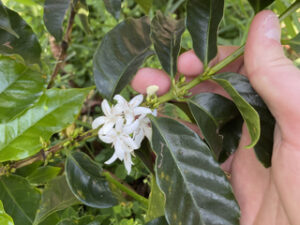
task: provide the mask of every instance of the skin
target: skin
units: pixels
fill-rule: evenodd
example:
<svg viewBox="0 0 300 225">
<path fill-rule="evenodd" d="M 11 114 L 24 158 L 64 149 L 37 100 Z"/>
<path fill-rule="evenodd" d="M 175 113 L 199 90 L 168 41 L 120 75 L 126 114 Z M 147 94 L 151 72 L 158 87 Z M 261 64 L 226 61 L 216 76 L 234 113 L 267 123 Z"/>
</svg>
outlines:
<svg viewBox="0 0 300 225">
<path fill-rule="evenodd" d="M 275 14 L 268 10 L 260 12 L 256 15 L 250 27 L 244 56 L 226 67 L 222 71 L 238 72 L 248 77 L 253 87 L 265 101 L 276 120 L 276 126 L 274 134 L 274 144 L 272 162 L 272 166 L 266 170 L 257 160 L 253 149 L 244 149 L 246 145 L 250 143 L 250 137 L 244 125 L 243 132 L 238 149 L 221 167 L 232 174 L 230 181 L 241 209 L 241 218 L 240 223 L 244 225 L 261 224 L 283 225 L 287 224 L 294 225 L 300 224 L 300 215 L 299 211 L 300 201 L 300 104 L 300 72 L 284 54 L 280 41 L 280 29 L 279 22 Z M 145 93 L 146 85 L 157 84 L 160 88 L 159 94 L 165 94 L 170 86 L 170 81 L 163 72 L 147 68 L 147 70 L 139 70 L 132 82 L 132 87 L 141 93 Z M 203 65 L 191 50 L 178 57 L 178 71 L 190 79 L 203 72 Z M 207 91 L 221 94 L 228 97 L 223 89 L 213 82 L 204 82 L 193 89 L 193 93 L 197 93 Z M 219 46 L 218 56 L 211 63 L 217 63 L 233 52 L 237 48 L 232 46 Z M 149 82 L 149 73 L 156 78 L 154 83 Z"/>
</svg>

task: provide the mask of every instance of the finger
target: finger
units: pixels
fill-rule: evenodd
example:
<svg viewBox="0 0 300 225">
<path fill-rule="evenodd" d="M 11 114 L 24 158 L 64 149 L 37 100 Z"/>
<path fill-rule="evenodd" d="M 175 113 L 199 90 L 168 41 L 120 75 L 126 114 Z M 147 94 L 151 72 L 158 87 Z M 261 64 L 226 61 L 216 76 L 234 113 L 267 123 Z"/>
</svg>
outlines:
<svg viewBox="0 0 300 225">
<path fill-rule="evenodd" d="M 144 94 L 146 93 L 147 87 L 151 86 L 152 85 L 157 85 L 159 88 L 157 94 L 158 95 L 162 95 L 166 93 L 169 90 L 170 86 L 170 79 L 168 75 L 163 71 L 158 69 L 150 68 L 140 68 L 137 73 L 133 79 L 131 83 L 133 89 L 138 92 Z"/>
</svg>

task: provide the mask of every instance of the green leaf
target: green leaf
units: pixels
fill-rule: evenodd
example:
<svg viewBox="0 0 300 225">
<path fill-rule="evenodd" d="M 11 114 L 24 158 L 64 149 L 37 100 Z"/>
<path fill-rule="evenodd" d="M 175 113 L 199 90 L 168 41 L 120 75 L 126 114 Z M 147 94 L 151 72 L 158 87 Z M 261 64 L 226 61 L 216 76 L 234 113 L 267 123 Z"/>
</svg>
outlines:
<svg viewBox="0 0 300 225">
<path fill-rule="evenodd" d="M 185 29 L 184 19 L 177 21 L 169 17 L 164 16 L 159 10 L 153 19 L 151 23 L 151 38 L 154 45 L 155 50 L 159 59 L 164 70 L 173 77 L 176 75 L 177 69 L 177 59 L 180 49 L 181 37 Z"/>
<path fill-rule="evenodd" d="M 0 2 L 0 29 L 2 29 L 8 32 L 13 35 L 17 38 L 19 38 L 19 36 L 13 29 L 11 25 L 11 23 L 7 12 L 5 7 L 3 5 L 1 1 Z"/>
<path fill-rule="evenodd" d="M 225 123 L 234 118 L 239 113 L 236 107 L 233 102 L 224 97 L 217 94 L 209 93 L 201 93 L 189 99 L 188 103 L 191 111 L 194 117 L 196 122 L 209 146 L 214 152 L 218 159 L 220 153 L 222 149 L 222 145 L 223 139 L 219 132 L 220 127 Z"/>
<path fill-rule="evenodd" d="M 205 224 L 239 224 L 239 208 L 235 199 L 230 185 L 224 173 L 219 166 L 210 150 L 207 146 L 196 133 L 184 125 L 174 120 L 167 118 L 152 118 L 152 123 L 153 135 L 152 139 L 153 147 L 157 157 L 156 162 L 156 178 L 160 189 L 164 192 L 166 199 L 165 211 L 167 220 L 170 224 L 198 225 Z"/>
<path fill-rule="evenodd" d="M 218 27 L 223 15 L 224 0 L 188 0 L 187 5 L 187 28 L 191 35 L 193 43 L 193 48 L 196 54 L 200 59 L 203 63 L 205 67 L 208 65 L 209 61 L 215 57 L 217 53 L 217 33 Z"/>
<path fill-rule="evenodd" d="M 58 132 L 72 123 L 79 112 L 82 106 L 84 100 L 92 88 L 86 88 L 84 89 L 66 89 L 68 90 L 52 89 L 46 91 L 46 92 L 33 107 L 29 109 L 16 119 L 4 124 L 0 124 L 0 162 L 11 160 L 19 160 L 30 156 L 38 152 L 42 147 L 41 139 L 47 142 L 53 134 Z"/>
<path fill-rule="evenodd" d="M 165 199 L 164 195 L 159 188 L 157 184 L 156 179 L 154 175 L 151 175 L 151 191 L 149 197 L 149 203 L 145 220 L 146 220 L 146 222 L 162 216 L 164 215 L 165 203 Z"/>
<path fill-rule="evenodd" d="M 44 22 L 46 27 L 50 34 L 54 36 L 56 40 L 57 41 L 61 41 L 63 36 L 63 31 L 62 27 L 64 19 L 66 12 L 69 7 L 70 3 L 70 0 L 45 0 L 44 7 Z"/>
<path fill-rule="evenodd" d="M 273 137 L 275 124 L 275 120 L 266 105 L 260 97 L 254 90 L 251 86 L 248 79 L 244 76 L 239 74 L 231 73 L 225 73 L 216 76 L 214 80 L 220 84 L 230 95 L 237 106 L 247 125 L 251 137 L 253 136 L 252 142 L 251 146 L 255 148 L 256 155 L 260 161 L 265 167 L 269 167 L 271 164 L 272 153 L 273 147 Z M 248 108 L 250 103 L 252 109 Z M 244 104 L 246 100 L 246 104 Z"/>
<path fill-rule="evenodd" d="M 255 109 L 244 99 L 236 89 L 239 85 L 243 85 L 243 83 L 237 83 L 239 82 L 242 75 L 240 75 L 232 73 L 225 73 L 216 76 L 215 75 L 213 79 L 211 79 L 221 85 L 230 96 L 236 105 L 240 112 L 243 118 L 246 123 L 249 133 L 251 137 L 251 142 L 247 147 L 247 148 L 251 148 L 255 146 L 257 143 L 260 137 L 260 122 L 259 115 Z M 253 92 L 253 90 L 250 85 L 251 90 L 249 90 Z"/>
<path fill-rule="evenodd" d="M 106 208 L 114 206 L 118 203 L 112 194 L 110 190 L 107 182 L 105 178 L 101 174 L 102 169 L 93 161 L 85 154 L 80 152 L 74 152 L 68 155 L 66 162 L 66 175 L 69 186 L 75 196 L 82 202 L 86 205 L 96 208 Z"/>
<path fill-rule="evenodd" d="M 2 201 L 0 201 L 0 224 L 3 225 L 14 225 L 13 219 L 5 212 Z"/>
<path fill-rule="evenodd" d="M 41 202 L 35 219 L 33 225 L 36 225 L 40 223 L 53 213 L 64 209 L 69 207 L 75 204 L 78 204 L 79 202 L 70 190 L 66 181 L 66 177 L 65 176 L 61 176 L 55 178 L 48 183 L 43 191 L 41 199 Z"/>
<path fill-rule="evenodd" d="M 110 13 L 118 20 L 120 16 L 121 8 L 121 0 L 104 0 L 104 3 L 106 8 L 109 13 Z"/>
<path fill-rule="evenodd" d="M 145 12 L 147 14 L 148 14 L 151 8 L 153 1 L 154 0 L 135 0 L 142 8 Z"/>
<path fill-rule="evenodd" d="M 294 50 L 298 53 L 300 53 L 300 33 L 298 33 L 294 38 L 288 41 L 287 40 L 287 44 L 289 44 L 293 50 Z"/>
<path fill-rule="evenodd" d="M 254 10 L 255 12 L 256 13 L 262 10 L 274 2 L 276 0 L 248 0 L 248 1 Z"/>
<path fill-rule="evenodd" d="M 57 225 L 101 225 L 100 222 L 96 221 L 94 221 L 93 217 L 89 215 L 85 216 L 84 216 L 80 218 L 66 219 L 63 220 L 56 224 Z"/>
<path fill-rule="evenodd" d="M 168 223 L 165 218 L 166 217 L 162 217 L 155 219 L 145 224 L 148 225 L 168 225 Z"/>
<path fill-rule="evenodd" d="M 89 20 L 88 22 L 89 10 L 88 5 L 87 5 L 85 0 L 81 0 L 79 3 L 80 8 L 79 9 L 77 13 L 79 17 L 81 24 L 84 30 L 87 34 L 91 34 L 92 32 L 91 28 L 90 30 Z"/>
<path fill-rule="evenodd" d="M 187 114 L 179 107 L 178 106 L 171 103 L 167 103 L 158 111 L 161 113 L 167 116 L 178 119 L 187 121 L 188 122 L 192 122 Z"/>
<path fill-rule="evenodd" d="M 40 63 L 41 48 L 37 38 L 28 24 L 15 12 L 5 7 L 4 7 L 8 15 L 9 19 L 11 23 L 11 28 L 18 34 L 19 38 L 4 30 L 0 29 L 0 54 L 7 55 L 18 54 L 23 57 L 26 62 L 30 64 L 35 63 Z"/>
<path fill-rule="evenodd" d="M 0 123 L 6 122 L 10 120 L 26 109 L 32 106 L 38 99 L 42 94 L 46 85 L 46 77 L 39 72 L 29 68 L 22 64 L 11 58 L 2 56 L 0 59 L 0 119 Z"/>
<path fill-rule="evenodd" d="M 46 166 L 42 167 L 40 167 L 38 168 L 27 177 L 28 181 L 32 184 L 36 184 L 36 185 L 48 183 L 47 182 L 54 178 L 60 173 L 61 169 L 60 167 Z"/>
<path fill-rule="evenodd" d="M 105 36 L 102 40 L 101 44 L 96 51 L 93 62 L 93 68 L 96 86 L 101 95 L 108 99 L 110 99 L 117 93 L 121 92 L 124 87 L 131 81 L 131 79 L 143 62 L 145 58 L 152 54 L 153 52 L 149 50 L 151 43 L 149 35 L 150 33 L 150 26 L 147 16 L 139 19 L 135 19 L 129 18 L 122 22 L 109 32 Z"/>
<path fill-rule="evenodd" d="M 4 207 L 6 211 L 13 219 L 16 225 L 32 225 L 34 219 L 37 211 L 40 199 L 40 192 L 36 189 L 30 185 L 26 179 L 15 175 L 9 176 L 0 176 L 0 199 L 3 203 Z"/>
</svg>

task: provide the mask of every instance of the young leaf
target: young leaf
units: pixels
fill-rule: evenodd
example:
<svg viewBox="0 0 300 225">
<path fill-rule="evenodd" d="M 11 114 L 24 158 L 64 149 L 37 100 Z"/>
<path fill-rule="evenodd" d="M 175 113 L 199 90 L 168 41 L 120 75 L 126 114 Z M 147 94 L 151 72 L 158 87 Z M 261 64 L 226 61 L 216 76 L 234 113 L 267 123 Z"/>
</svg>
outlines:
<svg viewBox="0 0 300 225">
<path fill-rule="evenodd" d="M 2 201 L 0 199 L 0 224 L 3 225 L 14 225 L 13 219 L 5 212 Z"/>
<path fill-rule="evenodd" d="M 216 56 L 217 52 L 217 31 L 218 27 L 223 15 L 224 0 L 188 0 L 187 5 L 187 28 L 191 35 L 193 43 L 193 48 L 196 54 L 204 64 L 204 66 L 207 66 L 210 60 L 211 60 Z"/>
<path fill-rule="evenodd" d="M 50 180 L 54 178 L 60 173 L 61 169 L 60 167 L 46 166 L 42 167 L 40 167 L 38 168 L 27 177 L 28 181 L 32 184 L 38 185 L 47 183 Z"/>
<path fill-rule="evenodd" d="M 223 124 L 234 118 L 239 113 L 236 107 L 233 102 L 224 97 L 217 94 L 209 93 L 201 93 L 189 99 L 188 103 L 191 111 L 194 117 L 196 122 L 209 146 L 215 152 L 217 159 L 222 149 L 222 144 L 223 138 L 219 133 L 219 129 L 221 126 Z"/>
<path fill-rule="evenodd" d="M 62 27 L 64 19 L 66 12 L 69 7 L 70 3 L 70 0 L 45 0 L 44 7 L 44 15 L 43 17 L 45 25 L 50 34 L 54 36 L 56 40 L 57 41 L 61 41 L 63 36 L 63 31 Z"/>
<path fill-rule="evenodd" d="M 164 216 L 162 217 L 160 217 L 149 222 L 144 225 L 169 225 Z"/>
<path fill-rule="evenodd" d="M 17 38 L 19 38 L 19 35 L 15 32 L 11 26 L 11 23 L 7 12 L 5 7 L 3 5 L 1 1 L 0 2 L 0 28 L 8 32 L 13 35 Z"/>
<path fill-rule="evenodd" d="M 24 59 L 26 63 L 32 64 L 35 63 L 39 63 L 40 61 L 41 48 L 37 38 L 28 24 L 15 12 L 5 7 L 4 7 L 8 15 L 9 21 L 10 19 L 12 29 L 18 34 L 19 38 L 18 38 L 5 30 L 0 29 L 0 54 L 6 55 L 19 54 Z"/>
<path fill-rule="evenodd" d="M 231 73 L 226 73 L 215 76 L 213 80 L 219 83 L 230 95 L 240 111 L 249 129 L 251 128 L 250 135 L 253 135 L 252 143 L 251 145 L 254 146 L 255 151 L 257 156 L 260 161 L 265 167 L 269 167 L 271 165 L 271 161 L 273 146 L 273 137 L 275 124 L 275 120 L 274 118 L 263 101 L 260 97 L 254 90 L 251 86 L 248 79 L 244 76 L 239 74 Z M 248 108 L 250 103 L 252 109 Z M 248 104 L 243 104 L 245 100 Z M 244 100 L 240 99 L 243 98 Z"/>
<path fill-rule="evenodd" d="M 236 89 L 235 85 L 241 85 L 243 84 L 239 84 L 237 80 L 239 80 L 240 76 L 238 78 L 238 74 L 235 78 L 233 73 L 226 73 L 215 76 L 212 80 L 216 82 L 225 89 L 226 92 L 230 95 L 240 112 L 242 116 L 246 123 L 249 133 L 251 137 L 251 142 L 247 147 L 249 148 L 254 147 L 257 143 L 260 137 L 260 124 L 259 115 L 256 111 L 240 94 Z"/>
<path fill-rule="evenodd" d="M 150 33 L 150 26 L 147 16 L 139 19 L 127 19 L 118 25 L 112 30 L 106 34 L 96 52 L 94 56 L 93 64 L 93 68 L 96 86 L 101 95 L 110 100 L 115 94 L 120 92 L 131 80 L 132 77 L 143 62 L 145 58 L 154 53 L 149 50 L 151 43 L 149 35 Z"/>
<path fill-rule="evenodd" d="M 239 224 L 239 208 L 235 199 L 230 185 L 224 173 L 219 166 L 207 145 L 201 139 L 194 131 L 174 120 L 166 118 L 152 118 L 153 135 L 152 140 L 153 148 L 157 156 L 156 163 L 156 174 L 159 187 L 164 192 L 166 199 L 165 211 L 167 220 L 170 224 L 200 225 L 203 224 Z"/>
<path fill-rule="evenodd" d="M 151 8 L 153 0 L 135 0 L 142 8 L 146 13 L 147 15 L 149 12 L 149 11 Z"/>
<path fill-rule="evenodd" d="M 159 188 L 156 181 L 156 177 L 153 175 L 151 175 L 151 191 L 149 197 L 149 205 L 147 211 L 146 217 L 145 219 L 146 221 L 150 221 L 156 218 L 160 217 L 164 215 L 165 203 L 165 199 L 164 195 Z"/>
<path fill-rule="evenodd" d="M 39 224 L 43 221 L 49 216 L 53 213 L 64 209 L 76 204 L 80 203 L 70 190 L 66 181 L 66 177 L 65 176 L 61 176 L 55 178 L 48 183 L 43 191 L 40 204 L 39 209 L 35 218 L 33 225 L 35 225 Z"/>
<path fill-rule="evenodd" d="M 268 6 L 276 0 L 248 0 L 255 12 L 256 13 L 262 10 Z"/>
<path fill-rule="evenodd" d="M 118 20 L 120 16 L 121 8 L 121 0 L 104 0 L 104 3 L 106 8 L 109 13 L 110 13 Z"/>
<path fill-rule="evenodd" d="M 84 89 L 69 89 L 65 90 L 53 89 L 47 90 L 45 94 L 41 96 L 38 102 L 31 108 L 15 119 L 5 124 L 0 124 L 0 162 L 11 160 L 19 160 L 30 156 L 38 152 L 42 146 L 41 140 L 48 141 L 52 135 L 72 123 L 79 112 L 82 106 L 84 100 L 92 88 L 86 88 Z"/>
<path fill-rule="evenodd" d="M 13 118 L 20 113 L 34 104 L 42 94 L 45 87 L 47 81 L 45 76 L 39 72 L 29 68 L 22 64 L 11 58 L 2 56 L 0 59 L 0 119 L 0 123 L 6 122 Z"/>
<path fill-rule="evenodd" d="M 40 192 L 36 189 L 30 185 L 26 179 L 22 177 L 14 175 L 7 176 L 0 176 L 0 199 L 2 202 L 7 213 L 13 218 L 15 225 L 32 225 L 37 211 L 40 200 Z"/>
<path fill-rule="evenodd" d="M 180 49 L 181 36 L 185 29 L 184 20 L 177 21 L 169 17 L 164 16 L 159 10 L 151 23 L 151 37 L 154 47 L 162 66 L 165 71 L 173 77 L 176 75 L 177 69 L 177 59 Z"/>
<path fill-rule="evenodd" d="M 117 201 L 112 194 L 110 190 L 107 182 L 105 178 L 101 174 L 102 168 L 90 159 L 86 154 L 79 152 L 74 152 L 68 155 L 66 162 L 66 175 L 68 184 L 71 190 L 76 197 L 82 202 L 87 205 L 91 207 L 98 208 L 106 208 L 111 207 L 117 204 Z"/>
</svg>

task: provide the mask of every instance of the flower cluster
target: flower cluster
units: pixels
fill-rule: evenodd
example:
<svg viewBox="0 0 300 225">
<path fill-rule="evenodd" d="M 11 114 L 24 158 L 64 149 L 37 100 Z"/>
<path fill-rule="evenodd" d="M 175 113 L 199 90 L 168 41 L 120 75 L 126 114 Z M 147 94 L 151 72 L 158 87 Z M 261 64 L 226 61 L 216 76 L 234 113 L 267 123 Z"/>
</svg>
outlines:
<svg viewBox="0 0 300 225">
<path fill-rule="evenodd" d="M 132 163 L 131 156 L 134 150 L 139 148 L 143 139 L 146 136 L 150 141 L 151 139 L 152 131 L 150 125 L 150 120 L 146 115 L 153 113 L 149 108 L 139 106 L 143 100 L 143 95 L 138 95 L 136 96 L 128 102 L 120 95 L 115 95 L 114 99 L 117 103 L 116 105 L 110 106 L 107 100 L 103 100 L 101 105 L 104 116 L 101 116 L 95 119 L 92 124 L 92 128 L 95 129 L 102 126 L 99 130 L 98 135 L 101 140 L 106 143 L 112 144 L 115 150 L 114 154 L 109 160 L 104 163 L 111 164 L 117 159 L 124 161 L 125 167 L 129 175 L 131 168 Z"/>
</svg>

